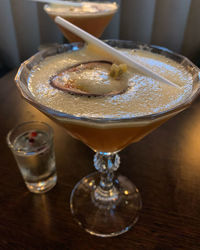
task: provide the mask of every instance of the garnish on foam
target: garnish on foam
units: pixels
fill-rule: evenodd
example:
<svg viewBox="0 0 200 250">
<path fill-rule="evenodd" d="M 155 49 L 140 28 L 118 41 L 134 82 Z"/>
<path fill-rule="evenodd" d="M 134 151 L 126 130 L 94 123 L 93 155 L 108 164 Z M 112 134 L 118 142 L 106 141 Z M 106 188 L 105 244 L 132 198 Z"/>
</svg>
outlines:
<svg viewBox="0 0 200 250">
<path fill-rule="evenodd" d="M 121 77 L 123 73 L 127 72 L 127 66 L 126 64 L 122 64 L 116 65 L 118 64 L 112 64 L 110 71 L 110 76 L 116 79 Z"/>
<path fill-rule="evenodd" d="M 127 89 L 128 85 L 128 80 L 125 73 L 127 70 L 127 66 L 124 64 L 116 65 L 109 61 L 103 61 L 93 61 L 83 62 L 69 67 L 63 71 L 58 74 L 54 76 L 50 79 L 50 84 L 54 87 L 64 91 L 66 91 L 72 94 L 84 95 L 89 96 L 104 96 L 115 95 L 119 94 L 123 92 Z"/>
</svg>

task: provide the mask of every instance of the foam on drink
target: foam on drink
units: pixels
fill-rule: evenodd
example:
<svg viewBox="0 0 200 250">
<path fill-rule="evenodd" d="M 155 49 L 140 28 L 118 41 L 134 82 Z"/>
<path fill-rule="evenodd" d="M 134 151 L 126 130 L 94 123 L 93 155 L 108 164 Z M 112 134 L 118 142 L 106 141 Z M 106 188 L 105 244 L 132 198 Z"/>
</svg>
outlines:
<svg viewBox="0 0 200 250">
<path fill-rule="evenodd" d="M 193 82 L 191 74 L 182 66 L 176 62 L 164 56 L 141 50 L 123 50 L 128 56 L 132 57 L 137 61 L 147 66 L 164 77 L 181 86 L 181 88 L 177 88 L 157 81 L 134 70 L 128 70 L 128 90 L 121 94 L 112 96 L 98 97 L 88 97 L 77 95 L 73 95 L 54 88 L 49 83 L 49 79 L 54 75 L 71 65 L 84 61 L 95 60 L 113 60 L 107 56 L 109 55 L 100 55 L 92 53 L 89 48 L 86 47 L 78 51 L 71 53 L 65 53 L 50 57 L 45 59 L 38 67 L 33 70 L 28 83 L 29 89 L 36 99 L 36 100 L 53 109 L 76 116 L 102 118 L 126 118 L 135 117 L 152 114 L 164 111 L 174 107 L 182 103 L 192 90 L 192 84 Z"/>
<path fill-rule="evenodd" d="M 90 2 L 81 2 L 81 6 L 73 6 L 61 5 L 55 4 L 45 5 L 45 8 L 44 8 L 46 12 L 52 15 L 56 15 L 64 17 L 74 17 L 78 16 L 87 17 L 93 15 L 108 15 L 116 13 L 117 7 L 116 3 L 112 3 Z"/>
</svg>

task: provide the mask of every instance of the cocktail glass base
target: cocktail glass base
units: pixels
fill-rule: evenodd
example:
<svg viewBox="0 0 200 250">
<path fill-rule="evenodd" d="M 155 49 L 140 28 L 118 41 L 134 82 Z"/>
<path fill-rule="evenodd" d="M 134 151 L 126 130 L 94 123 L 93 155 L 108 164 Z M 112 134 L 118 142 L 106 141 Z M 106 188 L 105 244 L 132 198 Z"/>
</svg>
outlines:
<svg viewBox="0 0 200 250">
<path fill-rule="evenodd" d="M 107 195 L 105 190 L 99 190 L 100 175 L 97 171 L 85 177 L 78 182 L 71 193 L 70 204 L 71 211 L 75 219 L 81 227 L 89 233 L 93 235 L 104 237 L 111 237 L 119 235 L 129 230 L 137 221 L 139 216 L 139 212 L 142 206 L 141 197 L 138 189 L 127 177 L 119 175 L 114 181 L 112 191 Z"/>
</svg>

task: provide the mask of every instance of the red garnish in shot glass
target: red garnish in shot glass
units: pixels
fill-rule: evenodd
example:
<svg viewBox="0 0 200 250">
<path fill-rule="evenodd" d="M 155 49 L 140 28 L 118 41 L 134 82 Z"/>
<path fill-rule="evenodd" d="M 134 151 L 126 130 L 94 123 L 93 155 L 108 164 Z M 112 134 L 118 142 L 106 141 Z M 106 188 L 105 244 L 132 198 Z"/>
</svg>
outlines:
<svg viewBox="0 0 200 250">
<path fill-rule="evenodd" d="M 31 134 L 31 137 L 36 137 L 37 136 L 37 132 L 33 131 Z"/>
<path fill-rule="evenodd" d="M 30 133 L 29 136 L 29 141 L 30 143 L 34 143 L 35 139 L 34 141 L 34 137 L 36 137 L 37 136 L 37 132 L 34 131 Z"/>
</svg>

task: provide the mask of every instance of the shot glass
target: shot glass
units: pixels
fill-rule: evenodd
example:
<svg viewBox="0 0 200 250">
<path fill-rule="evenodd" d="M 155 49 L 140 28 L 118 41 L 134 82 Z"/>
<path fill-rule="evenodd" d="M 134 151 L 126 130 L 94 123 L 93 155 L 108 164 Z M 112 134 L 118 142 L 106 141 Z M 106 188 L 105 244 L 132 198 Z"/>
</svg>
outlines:
<svg viewBox="0 0 200 250">
<path fill-rule="evenodd" d="M 33 121 L 29 122 L 26 122 L 18 125 L 9 132 L 7 136 L 7 141 L 8 145 L 12 152 L 15 158 L 20 171 L 27 187 L 31 192 L 36 193 L 43 193 L 48 191 L 54 187 L 57 181 L 56 167 L 55 160 L 55 156 L 53 142 L 53 129 L 47 124 L 43 122 Z"/>
</svg>

